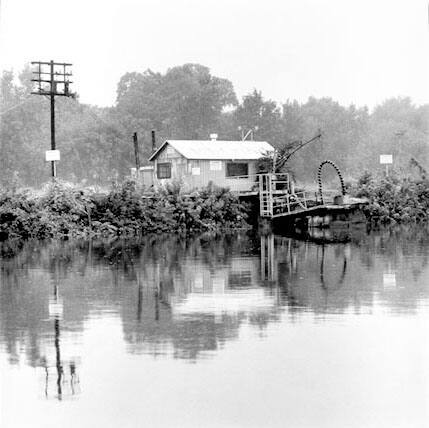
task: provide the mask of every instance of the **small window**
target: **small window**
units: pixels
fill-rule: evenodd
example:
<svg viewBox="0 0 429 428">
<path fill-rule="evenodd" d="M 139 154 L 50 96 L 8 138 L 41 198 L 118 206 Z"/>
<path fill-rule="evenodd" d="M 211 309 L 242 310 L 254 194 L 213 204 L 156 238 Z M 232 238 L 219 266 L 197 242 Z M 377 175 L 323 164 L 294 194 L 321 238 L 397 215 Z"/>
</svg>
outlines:
<svg viewBox="0 0 429 428">
<path fill-rule="evenodd" d="M 166 179 L 171 178 L 171 163 L 158 163 L 157 166 L 157 178 L 160 179 Z"/>
<path fill-rule="evenodd" d="M 227 177 L 248 176 L 248 165 L 247 163 L 243 163 L 229 162 L 231 163 L 227 163 L 226 174 Z"/>
</svg>

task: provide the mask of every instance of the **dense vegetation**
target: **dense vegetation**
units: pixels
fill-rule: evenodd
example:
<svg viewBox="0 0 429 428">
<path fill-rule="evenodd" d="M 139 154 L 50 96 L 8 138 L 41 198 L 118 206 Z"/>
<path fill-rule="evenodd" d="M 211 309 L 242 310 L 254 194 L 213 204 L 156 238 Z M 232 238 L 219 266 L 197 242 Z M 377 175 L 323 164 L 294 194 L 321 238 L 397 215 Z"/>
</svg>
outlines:
<svg viewBox="0 0 429 428">
<path fill-rule="evenodd" d="M 50 238 L 107 236 L 112 237 L 135 237 L 150 233 L 187 233 L 224 230 L 248 227 L 249 207 L 226 189 L 210 186 L 188 194 L 181 193 L 179 185 L 172 185 L 155 192 L 147 193 L 133 181 L 125 181 L 121 184 L 113 185 L 109 192 L 98 193 L 90 188 L 77 187 L 57 181 L 47 185 L 36 194 L 28 190 L 6 189 L 0 190 L 0 241 L 11 238 L 35 238 L 39 239 Z M 364 211 L 369 221 L 373 223 L 404 223 L 429 221 L 429 181 L 425 176 L 401 178 L 396 174 L 379 179 L 366 172 L 350 190 L 354 196 L 367 198 L 369 202 Z"/>
<path fill-rule="evenodd" d="M 429 180 L 424 176 L 417 178 L 408 177 L 402 178 L 395 174 L 388 177 L 384 177 L 380 179 L 375 178 L 370 174 L 366 172 L 360 179 L 354 191 L 356 196 L 368 198 L 370 203 L 365 209 L 365 213 L 371 222 L 378 223 L 390 223 L 394 222 L 403 223 L 425 221 L 429 221 Z"/>
<path fill-rule="evenodd" d="M 287 100 L 281 105 L 265 98 L 256 90 L 238 101 L 232 83 L 212 75 L 207 67 L 195 63 L 171 68 L 164 74 L 151 71 L 127 73 L 118 82 L 116 105 L 107 109 L 82 104 L 78 100 L 57 98 L 57 142 L 62 156 L 58 166 L 59 178 L 76 183 L 81 182 L 104 186 L 113 179 L 123 179 L 134 164 L 133 157 L 132 134 L 137 131 L 142 145 L 142 158 L 145 163 L 151 151 L 150 130 L 156 129 L 158 145 L 163 139 L 207 139 L 210 133 L 217 132 L 220 139 L 240 139 L 242 132 L 253 130 L 255 139 L 265 140 L 278 147 L 291 146 L 314 136 L 321 130 L 322 138 L 304 148 L 291 158 L 289 165 L 300 182 L 313 183 L 319 163 L 327 158 L 334 161 L 347 177 L 359 177 L 365 168 L 374 171 L 380 170 L 379 154 L 393 154 L 396 170 L 405 176 L 408 172 L 410 159 L 415 158 L 426 170 L 429 165 L 429 150 L 427 142 L 429 130 L 429 105 L 415 106 L 409 98 L 392 98 L 377 106 L 371 113 L 366 107 L 342 106 L 330 98 L 310 98 L 304 103 Z M 44 162 L 44 151 L 49 148 L 49 101 L 43 97 L 31 95 L 31 71 L 27 67 L 18 78 L 11 72 L 3 72 L 0 83 L 0 182 L 11 184 L 12 179 L 23 185 L 37 186 L 49 180 L 50 166 Z"/>
<path fill-rule="evenodd" d="M 225 189 L 210 186 L 187 195 L 180 192 L 180 188 L 174 185 L 148 196 L 131 181 L 126 181 L 122 184 L 114 186 L 108 193 L 98 194 L 87 189 L 79 188 L 57 182 L 46 186 L 40 194 L 34 195 L 26 191 L 8 190 L 0 193 L 0 240 L 11 238 L 85 237 L 96 236 L 137 236 L 149 233 L 172 232 L 186 233 L 191 232 L 214 231 L 231 228 L 246 227 L 247 209 L 246 205 L 239 203 L 238 199 Z"/>
</svg>

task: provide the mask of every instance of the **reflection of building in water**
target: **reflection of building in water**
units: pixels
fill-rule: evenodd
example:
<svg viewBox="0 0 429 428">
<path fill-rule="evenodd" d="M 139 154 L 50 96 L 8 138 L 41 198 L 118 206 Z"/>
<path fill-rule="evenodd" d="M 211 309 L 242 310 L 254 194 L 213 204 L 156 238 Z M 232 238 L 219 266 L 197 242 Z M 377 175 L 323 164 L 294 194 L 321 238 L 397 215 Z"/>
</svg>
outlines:
<svg viewBox="0 0 429 428">
<path fill-rule="evenodd" d="M 136 304 L 131 300 L 122 307 L 123 326 L 130 351 L 137 352 L 166 353 L 169 343 L 173 345 L 175 357 L 195 359 L 201 352 L 214 351 L 226 341 L 237 337 L 240 325 L 244 322 L 264 324 L 279 317 L 279 310 L 270 290 L 259 287 L 259 258 L 255 256 L 229 256 L 223 259 L 222 264 L 213 267 L 205 262 L 204 253 L 198 258 L 185 255 L 180 259 L 180 264 L 173 267 L 167 264 L 145 265 L 138 275 L 138 282 L 147 284 L 145 288 L 139 287 Z"/>
</svg>

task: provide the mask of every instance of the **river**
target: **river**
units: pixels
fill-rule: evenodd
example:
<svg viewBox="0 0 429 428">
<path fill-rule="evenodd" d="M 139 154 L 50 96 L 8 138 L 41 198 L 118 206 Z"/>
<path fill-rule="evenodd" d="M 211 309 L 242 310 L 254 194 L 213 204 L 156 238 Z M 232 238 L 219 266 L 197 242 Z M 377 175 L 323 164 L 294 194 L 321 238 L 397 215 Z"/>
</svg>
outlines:
<svg viewBox="0 0 429 428">
<path fill-rule="evenodd" d="M 322 230 L 302 237 L 241 233 L 185 239 L 178 237 L 151 237 L 136 241 L 67 241 L 46 243 L 0 244 L 0 424 L 1 428 L 134 427 L 407 427 L 429 427 L 429 230 L 424 227 L 371 231 L 361 230 L 334 235 Z"/>
</svg>

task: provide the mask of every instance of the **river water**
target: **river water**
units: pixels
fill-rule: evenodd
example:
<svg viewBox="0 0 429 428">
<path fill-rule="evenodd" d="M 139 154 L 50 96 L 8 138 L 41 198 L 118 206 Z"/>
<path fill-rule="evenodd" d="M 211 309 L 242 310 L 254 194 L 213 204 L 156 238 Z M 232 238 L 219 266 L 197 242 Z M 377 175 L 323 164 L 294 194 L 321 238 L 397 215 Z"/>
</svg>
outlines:
<svg viewBox="0 0 429 428">
<path fill-rule="evenodd" d="M 10 243 L 1 245 L 0 268 L 0 427 L 20 427 L 326 427 L 429 427 L 429 231 L 423 227 L 368 232 L 361 230 L 334 235 L 322 230 L 300 238 L 274 235 L 261 236 L 244 233 L 222 236 L 207 235 L 187 240 L 176 237 L 147 238 L 138 242 L 81 242 L 27 243 L 19 248 Z"/>
</svg>

